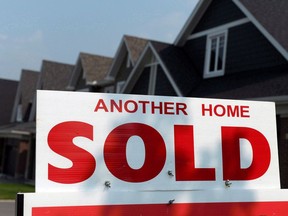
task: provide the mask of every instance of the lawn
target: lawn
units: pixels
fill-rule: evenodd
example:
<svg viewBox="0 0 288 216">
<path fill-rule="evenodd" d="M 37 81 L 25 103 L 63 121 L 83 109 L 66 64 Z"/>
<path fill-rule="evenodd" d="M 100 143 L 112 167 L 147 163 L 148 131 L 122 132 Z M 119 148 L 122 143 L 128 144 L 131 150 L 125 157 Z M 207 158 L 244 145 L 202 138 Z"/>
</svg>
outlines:
<svg viewBox="0 0 288 216">
<path fill-rule="evenodd" d="M 31 185 L 24 184 L 10 183 L 1 183 L 0 186 L 0 199 L 13 200 L 16 198 L 16 194 L 19 192 L 33 192 L 35 191 L 35 187 Z"/>
</svg>

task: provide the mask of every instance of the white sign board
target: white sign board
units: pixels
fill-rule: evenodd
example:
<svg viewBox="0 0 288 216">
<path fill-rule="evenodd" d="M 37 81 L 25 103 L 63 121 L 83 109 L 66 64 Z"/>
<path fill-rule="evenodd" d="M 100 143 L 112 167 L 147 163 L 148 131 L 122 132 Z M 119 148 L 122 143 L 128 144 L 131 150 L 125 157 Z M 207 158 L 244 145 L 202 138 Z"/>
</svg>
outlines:
<svg viewBox="0 0 288 216">
<path fill-rule="evenodd" d="M 57 192 L 102 191 L 107 189 L 113 191 L 173 190 L 224 189 L 228 187 L 232 189 L 249 189 L 280 188 L 275 112 L 275 103 L 245 101 L 190 98 L 146 96 L 111 94 L 46 91 L 37 91 L 36 180 L 36 192 Z"/>
<path fill-rule="evenodd" d="M 57 215 L 66 216 L 84 216 L 82 215 L 97 216 L 101 215 L 110 216 L 133 216 L 137 215 L 148 216 L 189 216 L 193 215 L 198 216 L 216 215 L 227 216 L 268 215 L 283 216 L 287 216 L 288 195 L 287 190 L 274 189 L 262 190 L 237 190 L 226 190 L 181 191 L 164 191 L 150 192 L 146 191 L 138 192 L 112 192 L 98 191 L 97 193 L 91 192 L 65 193 L 33 193 L 19 194 L 17 202 L 18 206 L 17 211 L 21 216 L 53 216 Z"/>
</svg>

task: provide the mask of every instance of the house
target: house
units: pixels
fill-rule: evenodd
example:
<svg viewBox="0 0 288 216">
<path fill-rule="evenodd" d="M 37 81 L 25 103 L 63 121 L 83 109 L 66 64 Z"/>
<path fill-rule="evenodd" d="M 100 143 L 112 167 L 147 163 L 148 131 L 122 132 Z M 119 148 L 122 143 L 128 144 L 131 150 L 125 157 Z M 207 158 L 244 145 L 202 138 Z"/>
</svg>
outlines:
<svg viewBox="0 0 288 216">
<path fill-rule="evenodd" d="M 6 100 L 8 113 L 6 113 L 6 120 L 1 122 L 0 131 L 0 174 L 19 179 L 34 180 L 35 176 L 35 155 L 36 115 L 36 94 L 37 90 L 52 90 L 65 91 L 69 90 L 76 91 L 90 91 L 88 92 L 102 91 L 109 83 L 111 86 L 111 81 L 104 80 L 112 64 L 112 58 L 85 53 L 80 53 L 76 65 L 67 64 L 43 59 L 40 72 L 26 70 L 22 70 L 21 76 L 16 95 L 17 82 L 12 82 L 8 89 L 7 85 L 11 82 L 5 81 L 0 87 L 5 87 L 5 91 L 9 90 L 8 94 L 2 95 L 6 97 L 13 93 L 13 83 L 15 89 L 14 94 L 11 100 Z M 5 113 L 3 110 L 1 114 Z M 2 80 L 0 80 L 1 85 Z"/>
<path fill-rule="evenodd" d="M 13 111 L 11 115 L 11 119 L 10 124 L 5 125 L 0 128 L 0 136 L 3 137 L 1 145 L 2 151 L 0 157 L 2 164 L 0 172 L 5 175 L 19 179 L 33 180 L 35 176 L 35 149 L 36 119 L 36 92 L 38 89 L 49 90 L 65 90 L 67 86 L 73 70 L 74 69 L 74 65 L 65 64 L 51 61 L 43 60 L 40 73 L 35 71 L 26 70 L 22 70 L 22 72 L 15 99 Z"/>
<path fill-rule="evenodd" d="M 10 123 L 10 120 L 13 108 L 14 101 L 16 94 L 18 85 L 18 81 L 14 81 L 10 80 L 0 79 L 0 105 L 1 103 L 0 110 L 0 128 L 2 128 L 2 126 Z M 0 155 L 3 155 L 4 148 L 3 146 L 3 142 L 5 142 L 5 135 L 1 133 L 0 134 Z M 3 169 L 3 159 L 2 161 L 0 157 L 0 174 Z"/>
<path fill-rule="evenodd" d="M 284 0 L 271 1 L 267 0 L 200 0 L 173 44 L 168 44 L 148 42 L 138 61 L 131 72 L 123 88 L 121 93 L 181 96 L 186 97 L 199 97 L 237 99 L 264 100 L 276 102 L 280 172 L 281 188 L 288 188 L 288 150 L 287 146 L 288 124 L 288 31 L 286 26 L 288 18 L 288 1 Z"/>
<path fill-rule="evenodd" d="M 104 89 L 104 92 L 109 93 L 119 93 L 124 85 L 129 75 L 139 58 L 148 42 L 149 40 L 133 36 L 124 35 L 117 50 L 110 68 L 108 72 L 105 77 L 106 81 L 111 83 Z"/>
<path fill-rule="evenodd" d="M 63 63 L 52 61 L 47 60 L 43 60 L 42 63 L 40 72 L 40 76 L 37 82 L 37 86 L 36 90 L 54 90 L 65 91 L 68 85 L 69 81 L 70 78 L 74 69 L 74 65 Z M 36 97 L 35 97 L 33 102 L 29 119 L 31 121 L 36 121 Z"/>
<path fill-rule="evenodd" d="M 0 102 L 1 106 L 0 110 L 0 125 L 8 124 L 10 121 L 11 116 L 13 107 L 14 101 L 16 94 L 18 85 L 18 81 L 8 80 L 4 79 L 0 79 Z"/>
<path fill-rule="evenodd" d="M 1 126 L 0 131 L 1 140 L 0 147 L 2 150 L 0 156 L 1 168 L 0 173 L 18 178 L 31 176 L 31 170 L 25 169 L 26 166 L 29 166 L 30 162 L 28 153 L 31 145 L 29 144 L 34 136 L 35 132 L 35 122 L 30 122 L 29 117 L 31 110 L 32 105 L 36 92 L 36 86 L 39 75 L 39 73 L 34 71 L 28 70 L 22 70 L 17 92 L 13 98 L 14 106 L 10 107 L 11 111 L 12 111 L 9 116 L 9 121 L 5 125 Z"/>
<path fill-rule="evenodd" d="M 187 93 L 187 88 L 197 81 L 197 75 L 190 72 L 194 70 L 188 57 L 182 49 L 173 45 L 161 42 L 149 41 L 142 54 L 128 78 L 126 83 L 122 90 L 122 93 L 142 94 L 174 96 L 185 96 Z"/>
<path fill-rule="evenodd" d="M 260 100 L 274 101 L 276 104 L 281 188 L 288 188 L 288 150 L 287 145 L 288 131 L 288 30 L 286 26 L 288 18 L 288 0 L 199 0 L 197 5 L 172 44 L 124 35 L 113 59 L 108 57 L 85 53 L 80 53 L 75 65 L 65 64 L 43 60 L 40 75 L 36 89 L 52 90 L 125 93 L 129 94 L 160 95 L 170 96 Z M 31 102 L 20 103 L 23 97 L 17 96 L 18 106 L 14 107 L 12 118 L 17 127 L 26 126 L 21 136 L 28 135 L 30 141 L 29 154 L 32 156 L 35 150 L 35 137 L 36 98 Z M 33 177 L 33 170 L 27 166 L 24 168 L 26 177 Z M 27 157 L 26 164 L 33 164 L 33 157 Z M 29 122 L 16 122 L 21 119 Z M 27 125 L 30 121 L 32 126 Z M 3 128 L 0 133 L 4 134 Z M 15 146 L 19 149 L 20 145 Z"/>
<path fill-rule="evenodd" d="M 111 84 L 111 81 L 104 79 L 111 66 L 113 58 L 103 56 L 85 53 L 81 52 L 79 55 L 74 69 L 70 78 L 67 86 L 67 90 L 74 91 L 98 92 L 103 90 L 106 86 Z"/>
</svg>

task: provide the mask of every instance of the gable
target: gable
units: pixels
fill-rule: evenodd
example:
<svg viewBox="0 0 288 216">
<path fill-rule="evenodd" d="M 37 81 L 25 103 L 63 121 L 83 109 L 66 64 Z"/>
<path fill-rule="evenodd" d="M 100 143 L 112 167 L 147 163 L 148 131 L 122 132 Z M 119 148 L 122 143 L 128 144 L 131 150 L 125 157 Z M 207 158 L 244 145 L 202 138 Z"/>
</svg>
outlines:
<svg viewBox="0 0 288 216">
<path fill-rule="evenodd" d="M 158 95 L 182 95 L 175 83 L 171 75 L 167 69 L 165 65 L 160 56 L 161 51 L 165 49 L 171 45 L 163 43 L 152 41 L 154 42 L 150 41 L 148 45 L 145 49 L 140 59 L 132 71 L 123 89 L 123 93 L 141 94 Z"/>
<path fill-rule="evenodd" d="M 140 58 L 141 54 L 146 46 L 149 40 L 142 38 L 131 36 L 125 35 L 124 37 L 125 43 L 129 54 L 128 58 L 129 57 L 133 66 L 134 66 L 138 59 Z"/>
<path fill-rule="evenodd" d="M 247 23 L 242 25 L 234 27 L 229 30 L 229 35 L 227 48 L 227 52 L 226 67 L 225 74 L 230 74 L 245 71 L 256 70 L 274 67 L 287 64 L 287 61 L 283 57 L 277 50 L 257 28 L 251 23 Z"/>
<path fill-rule="evenodd" d="M 165 74 L 162 68 L 160 67 L 159 66 L 157 73 L 155 89 L 154 95 L 169 96 L 177 96 L 177 94 L 174 89 L 169 80 Z"/>
<path fill-rule="evenodd" d="M 255 70 L 278 66 L 287 64 L 287 61 L 283 57 L 277 50 L 257 28 L 250 22 L 241 25 L 235 26 L 228 29 L 227 38 L 226 54 L 225 65 L 225 69 L 224 71 L 225 75 L 239 72 Z M 207 36 L 205 35 L 203 36 L 188 40 L 183 48 L 187 54 L 190 58 L 197 71 L 200 76 L 204 76 L 206 61 L 207 49 L 206 45 L 207 41 Z"/>
<path fill-rule="evenodd" d="M 279 66 L 287 64 L 287 61 L 280 51 L 259 28 L 251 17 L 252 16 L 244 15 L 243 8 L 233 2 L 240 2 L 237 0 L 216 0 L 206 3 L 207 8 L 197 23 L 196 27 L 191 30 L 193 34 L 186 38 L 182 47 L 191 59 L 198 73 L 205 78 L 211 78 L 239 72 L 251 71 Z M 256 4 L 249 1 L 251 9 L 257 10 Z M 229 12 L 224 13 L 225 10 Z M 260 8 L 264 7 L 263 4 Z"/>
<path fill-rule="evenodd" d="M 219 30 L 223 30 L 223 27 L 232 27 L 236 25 L 252 22 L 255 26 L 266 38 L 287 61 L 288 59 L 288 30 L 287 26 L 288 14 L 288 1 L 284 0 L 271 1 L 271 0 L 216 0 L 200 0 L 187 21 L 177 37 L 174 44 L 178 46 L 183 46 L 188 39 L 199 37 L 199 33 L 203 37 L 210 29 Z"/>
<path fill-rule="evenodd" d="M 83 68 L 80 57 L 79 57 L 75 66 L 70 80 L 68 89 L 73 91 L 82 90 L 87 88 L 86 83 L 86 81 L 84 75 Z"/>
<path fill-rule="evenodd" d="M 102 56 L 84 53 L 80 53 L 80 57 L 81 64 L 85 79 L 86 79 L 86 83 L 91 85 L 95 82 L 103 80 L 107 74 L 111 66 L 113 59 L 109 57 Z"/>
<path fill-rule="evenodd" d="M 41 71 L 40 81 L 39 84 L 38 89 L 49 90 L 65 90 L 69 83 L 74 67 L 74 65 L 44 60 L 43 61 Z"/>
<path fill-rule="evenodd" d="M 141 38 L 132 36 L 124 35 L 121 41 L 116 53 L 109 71 L 106 77 L 105 78 L 106 80 L 110 80 L 111 84 L 110 85 L 106 87 L 105 92 L 116 92 L 116 93 L 120 92 L 127 79 L 136 63 L 140 57 L 144 49 L 148 42 L 148 40 Z"/>
<path fill-rule="evenodd" d="M 192 34 L 203 31 L 222 25 L 238 20 L 242 19 L 246 17 L 240 9 L 230 0 L 215 0 L 211 2 L 211 3 L 200 20 L 199 22 L 190 34 Z"/>
<path fill-rule="evenodd" d="M 287 27 L 288 13 L 288 0 L 274 0 L 276 1 L 268 0 L 233 0 L 237 5 L 246 15 L 254 24 L 259 30 L 288 61 L 288 31 Z"/>
<path fill-rule="evenodd" d="M 35 71 L 26 70 L 22 70 L 21 76 L 17 91 L 17 95 L 15 99 L 14 105 L 13 112 L 11 119 L 12 122 L 21 121 L 28 121 L 31 114 L 31 111 L 34 100 L 36 96 L 36 91 L 38 80 L 40 76 L 40 73 Z"/>
<path fill-rule="evenodd" d="M 144 68 L 139 77 L 139 79 L 138 79 L 130 93 L 133 94 L 138 94 L 147 95 L 149 94 L 149 90 L 150 74 L 150 69 L 148 68 Z"/>
<path fill-rule="evenodd" d="M 71 76 L 69 80 L 69 84 L 67 87 L 68 90 L 72 90 L 89 91 L 89 88 L 97 88 L 101 85 L 105 85 L 109 83 L 110 85 L 110 81 L 106 80 L 104 81 L 111 66 L 113 60 L 112 58 L 103 56 L 85 53 L 80 53 L 78 57 L 77 61 Z"/>
<path fill-rule="evenodd" d="M 236 24 L 240 21 L 247 19 L 247 18 L 244 14 L 236 5 L 232 0 L 199 0 L 196 6 L 180 32 L 176 38 L 174 44 L 177 46 L 183 46 L 189 37 L 190 38 L 195 34 L 206 31 L 213 28 L 225 25 L 232 25 Z"/>
<path fill-rule="evenodd" d="M 163 70 L 161 66 L 157 66 L 157 70 L 156 74 L 152 74 L 149 67 L 145 67 L 142 72 L 139 78 L 135 84 L 131 92 L 129 93 L 134 94 L 140 94 L 145 95 L 149 94 L 167 96 L 177 96 L 177 94 Z M 155 84 L 152 88 L 153 88 L 153 92 L 151 92 L 151 85 L 152 85 Z"/>
</svg>

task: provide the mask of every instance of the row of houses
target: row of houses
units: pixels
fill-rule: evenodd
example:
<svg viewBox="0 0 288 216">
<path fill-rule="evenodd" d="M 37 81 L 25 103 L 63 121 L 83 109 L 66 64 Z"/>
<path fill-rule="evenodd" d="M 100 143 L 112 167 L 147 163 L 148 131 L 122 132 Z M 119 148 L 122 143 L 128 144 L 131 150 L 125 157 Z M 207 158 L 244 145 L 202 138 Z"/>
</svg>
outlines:
<svg viewBox="0 0 288 216">
<path fill-rule="evenodd" d="M 1 122 L 0 133 L 0 173 L 18 178 L 34 179 L 35 171 L 35 147 L 40 143 L 35 143 L 36 111 L 36 89 L 50 90 L 95 92 L 170 96 L 260 100 L 276 102 L 278 141 L 281 187 L 288 188 L 288 31 L 287 27 L 288 15 L 288 0 L 200 0 L 176 38 L 173 44 L 166 43 L 132 36 L 124 35 L 114 56 L 110 57 L 84 53 L 80 53 L 75 65 L 61 63 L 44 60 L 39 72 L 28 70 L 22 70 L 21 78 L 17 86 L 14 82 L 5 81 L 13 90 L 6 88 L 2 92 L 9 92 L 5 101 L 5 108 L 1 105 L 1 112 L 10 114 L 9 120 L 0 118 Z"/>
</svg>

